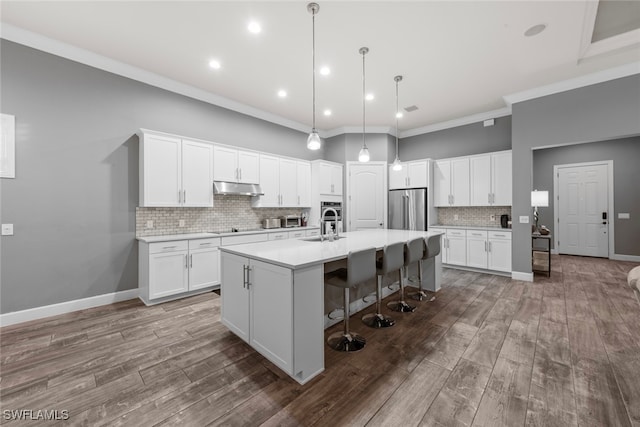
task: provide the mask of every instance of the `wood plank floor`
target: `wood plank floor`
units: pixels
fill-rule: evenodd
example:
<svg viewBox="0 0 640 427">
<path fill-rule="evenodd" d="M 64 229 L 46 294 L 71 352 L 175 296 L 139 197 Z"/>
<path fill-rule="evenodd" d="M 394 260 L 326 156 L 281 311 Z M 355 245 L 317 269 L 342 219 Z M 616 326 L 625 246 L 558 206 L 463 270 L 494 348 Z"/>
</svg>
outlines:
<svg viewBox="0 0 640 427">
<path fill-rule="evenodd" d="M 386 330 L 371 330 L 360 323 L 361 312 L 353 317 L 352 327 L 368 339 L 364 351 L 349 355 L 325 349 L 326 371 L 304 387 L 297 384 L 223 327 L 219 322 L 220 298 L 214 292 L 149 308 L 134 300 L 0 329 L 0 396 L 3 413 L 0 423 L 8 425 L 50 425 L 40 420 L 7 420 L 6 410 L 66 410 L 70 417 L 59 425 L 190 425 L 413 426 L 640 426 L 640 307 L 626 283 L 626 275 L 633 263 L 567 256 L 553 256 L 551 278 L 537 276 L 533 284 L 491 275 L 444 269 L 444 284 L 435 301 L 419 303 L 416 313 L 394 315 L 398 325 Z M 337 331 L 338 325 L 325 332 Z"/>
</svg>

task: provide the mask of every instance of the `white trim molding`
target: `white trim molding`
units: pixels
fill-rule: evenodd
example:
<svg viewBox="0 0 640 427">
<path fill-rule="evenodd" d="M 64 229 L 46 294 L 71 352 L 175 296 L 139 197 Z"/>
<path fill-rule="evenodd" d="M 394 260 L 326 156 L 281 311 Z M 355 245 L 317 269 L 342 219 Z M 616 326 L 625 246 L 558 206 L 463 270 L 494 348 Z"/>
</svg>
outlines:
<svg viewBox="0 0 640 427">
<path fill-rule="evenodd" d="M 518 280 L 522 281 L 533 282 L 534 280 L 534 276 L 533 272 L 522 272 L 512 271 L 511 278 L 514 280 Z"/>
<path fill-rule="evenodd" d="M 512 115 L 511 108 L 510 106 L 498 109 L 479 113 L 442 122 L 418 128 L 408 130 L 400 132 L 399 137 L 404 138 L 424 134 L 475 123 L 482 122 L 489 119 L 493 119 Z"/>
<path fill-rule="evenodd" d="M 613 260 L 623 261 L 638 262 L 640 263 L 640 256 L 635 255 L 631 255 L 617 254 L 615 253 L 609 258 Z"/>
<path fill-rule="evenodd" d="M 13 312 L 2 314 L 0 316 L 0 325 L 2 327 L 57 315 L 70 313 L 76 311 L 110 304 L 122 301 L 138 298 L 139 294 L 138 288 L 127 290 L 80 299 L 39 307 Z"/>
</svg>

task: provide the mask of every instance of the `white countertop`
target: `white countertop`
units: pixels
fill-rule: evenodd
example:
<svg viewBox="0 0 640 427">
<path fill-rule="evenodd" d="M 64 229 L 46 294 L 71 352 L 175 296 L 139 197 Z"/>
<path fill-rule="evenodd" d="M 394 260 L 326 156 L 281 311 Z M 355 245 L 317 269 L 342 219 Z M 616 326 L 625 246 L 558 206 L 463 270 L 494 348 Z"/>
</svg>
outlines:
<svg viewBox="0 0 640 427">
<path fill-rule="evenodd" d="M 429 228 L 457 229 L 474 230 L 497 231 L 510 232 L 513 230 L 510 228 L 504 228 L 497 226 L 465 226 L 459 225 L 461 226 L 453 225 L 430 225 Z"/>
<path fill-rule="evenodd" d="M 281 266 L 286 268 L 297 269 L 346 258 L 350 251 L 355 251 L 371 247 L 381 249 L 386 245 L 399 242 L 405 242 L 414 238 L 441 235 L 441 232 L 427 231 L 417 231 L 378 229 L 341 233 L 339 240 L 331 242 L 327 240 L 323 242 L 315 241 L 308 241 L 304 239 L 294 239 L 264 242 L 221 247 L 221 251 L 235 254 Z"/>
<path fill-rule="evenodd" d="M 293 227 L 285 228 L 263 229 L 257 229 L 234 232 L 212 232 L 190 233 L 166 235 L 150 236 L 142 236 L 135 238 L 138 240 L 147 243 L 151 243 L 171 241 L 184 240 L 200 239 L 218 237 L 223 237 L 241 235 L 262 234 L 266 233 L 285 232 L 302 230 L 319 229 L 319 226 L 308 226 L 306 227 Z"/>
</svg>

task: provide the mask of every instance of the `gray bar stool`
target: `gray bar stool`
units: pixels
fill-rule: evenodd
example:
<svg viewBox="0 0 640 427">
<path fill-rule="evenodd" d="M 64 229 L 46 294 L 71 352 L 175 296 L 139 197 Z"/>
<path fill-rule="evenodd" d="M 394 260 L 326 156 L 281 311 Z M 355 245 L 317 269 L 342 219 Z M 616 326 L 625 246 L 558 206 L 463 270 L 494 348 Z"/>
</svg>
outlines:
<svg viewBox="0 0 640 427">
<path fill-rule="evenodd" d="M 385 275 L 396 270 L 400 273 L 404 263 L 404 242 L 397 243 L 385 246 L 383 250 L 383 257 L 377 261 L 376 265 L 377 269 L 376 307 L 376 313 L 370 313 L 363 316 L 362 321 L 368 326 L 375 328 L 383 328 L 392 326 L 396 323 L 393 319 L 384 316 L 381 312 L 382 288 L 382 283 Z"/>
<path fill-rule="evenodd" d="M 393 311 L 402 312 L 414 312 L 416 307 L 408 304 L 404 301 L 405 294 L 404 293 L 404 281 L 407 275 L 408 267 L 412 264 L 419 261 L 422 258 L 424 250 L 424 238 L 418 238 L 409 241 L 404 244 L 404 261 L 400 277 L 400 300 L 387 303 L 387 307 Z"/>
<path fill-rule="evenodd" d="M 424 238 L 424 254 L 419 263 L 419 269 L 418 273 L 419 277 L 419 286 L 418 291 L 410 294 L 413 299 L 418 301 L 422 301 L 428 298 L 431 301 L 435 300 L 435 296 L 429 297 L 424 291 L 422 286 L 423 284 L 424 262 L 428 259 L 437 256 L 441 250 L 441 235 L 436 236 L 432 236 Z"/>
<path fill-rule="evenodd" d="M 350 288 L 354 287 L 376 277 L 376 248 L 370 248 L 348 253 L 347 260 L 347 269 L 342 268 L 325 274 L 325 284 L 339 287 L 344 289 L 344 328 L 343 332 L 337 332 L 329 336 L 327 342 L 332 349 L 339 351 L 352 352 L 360 350 L 365 346 L 366 342 L 365 338 L 349 329 L 350 306 Z"/>
</svg>

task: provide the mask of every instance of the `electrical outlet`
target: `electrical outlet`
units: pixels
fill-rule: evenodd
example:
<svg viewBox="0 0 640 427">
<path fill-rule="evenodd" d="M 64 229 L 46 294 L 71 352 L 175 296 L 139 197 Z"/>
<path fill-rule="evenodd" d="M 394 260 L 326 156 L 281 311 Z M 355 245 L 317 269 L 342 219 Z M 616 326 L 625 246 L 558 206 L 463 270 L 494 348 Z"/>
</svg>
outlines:
<svg viewBox="0 0 640 427">
<path fill-rule="evenodd" d="M 14 234 L 14 229 L 13 224 L 2 224 L 1 227 L 1 234 L 4 236 L 10 236 Z"/>
<path fill-rule="evenodd" d="M 494 215 L 490 215 L 490 221 L 494 222 L 496 220 L 496 216 Z"/>
<path fill-rule="evenodd" d="M 185 220 L 181 219 L 180 221 L 179 219 L 179 227 L 184 227 L 185 225 Z"/>
<path fill-rule="evenodd" d="M 154 227 L 154 225 L 153 220 L 147 220 L 146 223 L 146 228 L 149 229 Z"/>
<path fill-rule="evenodd" d="M 529 222 L 529 216 L 519 216 L 519 223 L 524 224 L 528 224 Z"/>
<path fill-rule="evenodd" d="M 459 216 L 458 214 L 454 214 L 454 220 L 457 221 L 459 220 Z"/>
</svg>

